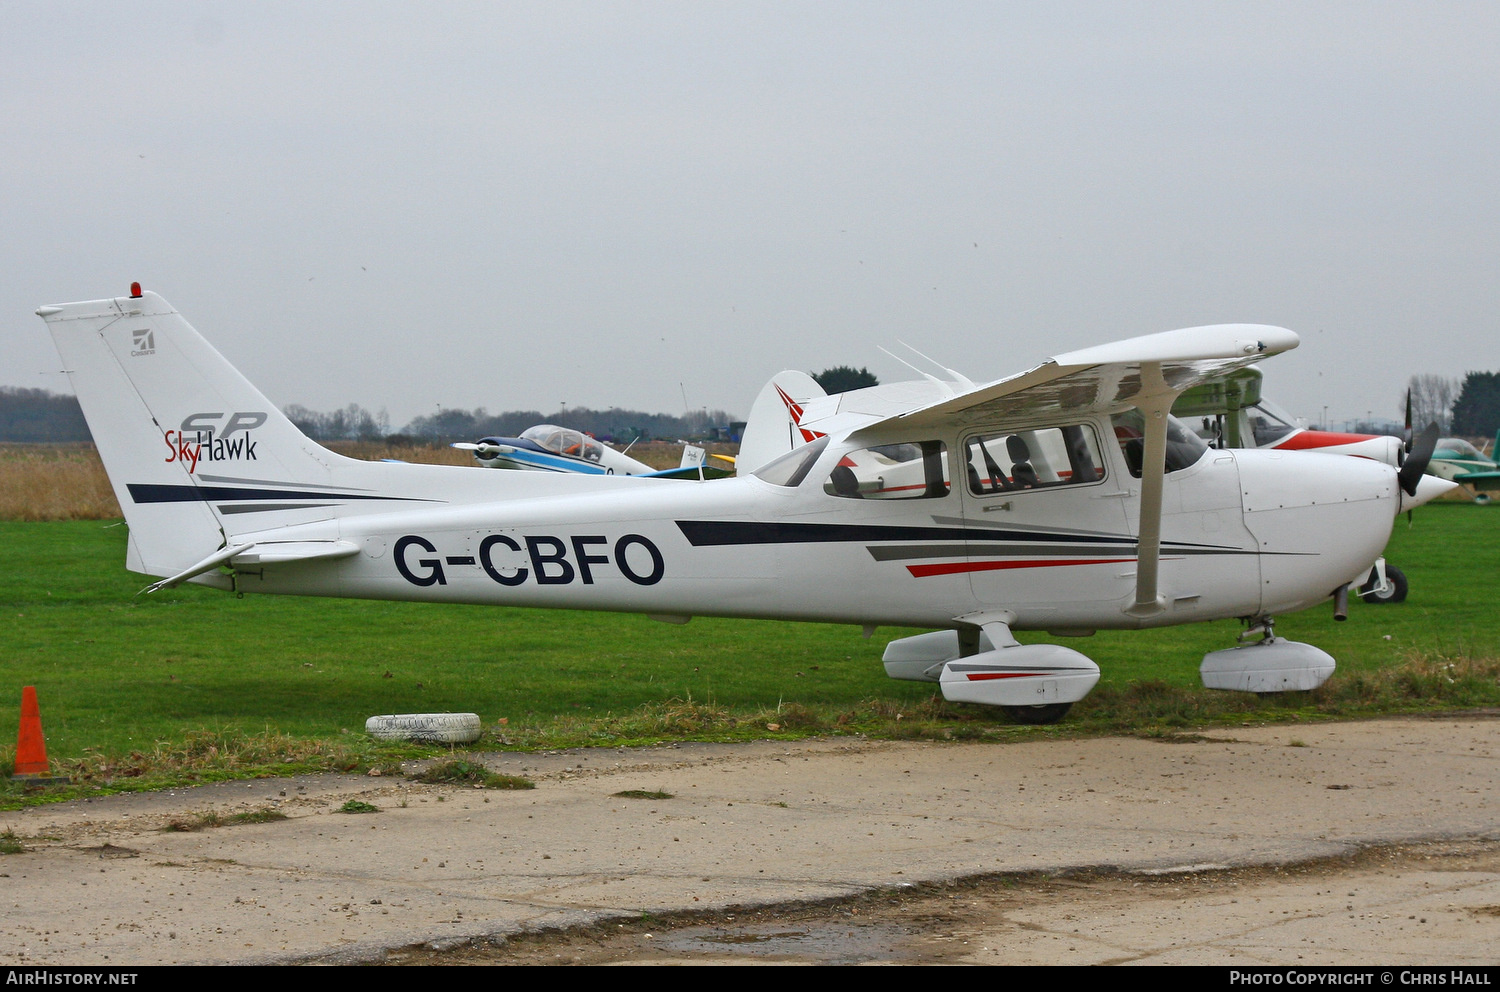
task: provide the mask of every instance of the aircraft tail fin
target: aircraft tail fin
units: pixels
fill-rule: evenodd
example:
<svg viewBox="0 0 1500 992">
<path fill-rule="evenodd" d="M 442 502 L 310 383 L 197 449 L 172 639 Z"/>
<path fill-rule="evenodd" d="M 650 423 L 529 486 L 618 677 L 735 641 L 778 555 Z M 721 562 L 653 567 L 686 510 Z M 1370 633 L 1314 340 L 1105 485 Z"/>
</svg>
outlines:
<svg viewBox="0 0 1500 992">
<path fill-rule="evenodd" d="M 739 454 L 736 461 L 736 474 L 748 474 L 797 447 L 823 435 L 800 427 L 804 407 L 811 401 L 828 395 L 808 373 L 787 369 L 777 374 L 761 390 L 753 404 L 743 432 Z"/>
<path fill-rule="evenodd" d="M 330 497 L 352 494 L 343 464 L 365 465 L 334 454 L 309 439 L 159 296 L 132 287 L 133 296 L 41 307 L 38 311 L 53 336 L 131 532 L 127 568 L 147 574 L 169 576 L 189 569 L 229 541 L 232 519 L 242 531 L 333 516 Z"/>
</svg>

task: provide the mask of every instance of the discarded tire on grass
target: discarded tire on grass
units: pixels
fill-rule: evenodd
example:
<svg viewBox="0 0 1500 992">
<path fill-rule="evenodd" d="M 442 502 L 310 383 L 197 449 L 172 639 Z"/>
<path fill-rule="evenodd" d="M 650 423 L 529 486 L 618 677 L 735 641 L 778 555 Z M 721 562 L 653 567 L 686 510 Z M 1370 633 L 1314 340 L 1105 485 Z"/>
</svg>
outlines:
<svg viewBox="0 0 1500 992">
<path fill-rule="evenodd" d="M 366 721 L 365 730 L 370 736 L 384 740 L 400 740 L 425 743 L 472 743 L 481 736 L 481 724 L 479 716 L 473 713 L 432 713 L 428 714 L 402 714 L 373 716 Z"/>
</svg>

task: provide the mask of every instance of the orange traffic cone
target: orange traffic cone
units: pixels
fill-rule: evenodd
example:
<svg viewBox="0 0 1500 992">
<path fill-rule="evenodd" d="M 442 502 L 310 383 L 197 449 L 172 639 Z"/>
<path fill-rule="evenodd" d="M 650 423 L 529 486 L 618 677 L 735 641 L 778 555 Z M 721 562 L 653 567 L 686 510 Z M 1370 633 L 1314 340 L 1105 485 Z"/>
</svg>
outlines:
<svg viewBox="0 0 1500 992">
<path fill-rule="evenodd" d="M 13 777 L 31 779 L 48 777 L 49 769 L 35 688 L 28 686 L 23 688 L 20 724 Z"/>
</svg>

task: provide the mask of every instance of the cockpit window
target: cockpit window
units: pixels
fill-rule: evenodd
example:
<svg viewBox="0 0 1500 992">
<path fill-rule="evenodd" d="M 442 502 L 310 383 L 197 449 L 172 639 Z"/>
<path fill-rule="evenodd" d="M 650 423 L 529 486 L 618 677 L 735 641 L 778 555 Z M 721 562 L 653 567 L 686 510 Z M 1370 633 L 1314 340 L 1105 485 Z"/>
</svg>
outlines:
<svg viewBox="0 0 1500 992">
<path fill-rule="evenodd" d="M 1465 459 L 1486 460 L 1484 455 L 1471 443 L 1461 438 L 1444 438 L 1439 441 L 1435 449 L 1435 454 L 1441 454 L 1451 458 Z"/>
<path fill-rule="evenodd" d="M 1256 447 L 1264 447 L 1272 444 L 1297 430 L 1295 420 L 1278 407 L 1268 401 L 1263 400 L 1245 409 L 1250 425 Z"/>
<path fill-rule="evenodd" d="M 1209 449 L 1206 442 L 1175 417 L 1168 416 L 1165 467 L 1166 474 L 1177 471 L 1197 463 Z M 1131 476 L 1141 478 L 1144 447 L 1144 419 L 1138 410 L 1133 409 L 1112 416 L 1112 421 L 1117 440 L 1125 457 Z"/>
<path fill-rule="evenodd" d="M 593 462 L 599 462 L 602 457 L 602 444 L 595 439 L 577 430 L 551 425 L 537 425 L 526 430 L 519 436 L 523 439 L 529 440 L 552 452 Z"/>
<path fill-rule="evenodd" d="M 793 488 L 801 483 L 829 443 L 829 439 L 825 436 L 795 449 L 757 469 L 752 474 L 764 481 L 777 486 Z"/>
<path fill-rule="evenodd" d="M 941 498 L 949 492 L 946 445 L 938 440 L 871 447 L 848 452 L 839 459 L 824 483 L 824 492 L 841 498 L 890 500 L 898 499 Z"/>
<path fill-rule="evenodd" d="M 1103 478 L 1103 464 L 1094 430 L 1085 424 L 1070 426 L 988 434 L 972 437 L 966 442 L 968 487 L 975 495 L 1094 482 Z"/>
</svg>

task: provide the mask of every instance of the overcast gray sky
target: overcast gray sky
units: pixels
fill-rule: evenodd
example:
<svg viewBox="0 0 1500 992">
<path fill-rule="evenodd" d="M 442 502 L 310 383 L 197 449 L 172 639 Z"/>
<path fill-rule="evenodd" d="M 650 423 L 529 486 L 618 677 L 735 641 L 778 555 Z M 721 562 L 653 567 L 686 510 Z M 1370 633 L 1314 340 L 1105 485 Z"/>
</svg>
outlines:
<svg viewBox="0 0 1500 992">
<path fill-rule="evenodd" d="M 876 349 L 903 340 L 979 381 L 1009 375 L 1062 351 L 1132 335 L 1223 320 L 1282 324 L 1303 335 L 1300 350 L 1267 363 L 1267 393 L 1302 417 L 1397 416 L 1408 376 L 1500 369 L 1497 298 L 1500 268 L 1500 5 L 1492 2 L 843 2 L 126 3 L 6 0 L 0 54 L 0 325 L 7 329 L 0 384 L 68 390 L 37 305 L 126 294 L 133 279 L 164 295 L 278 405 L 386 408 L 395 426 L 442 407 L 556 410 L 560 404 L 681 412 L 684 403 L 746 414 L 757 389 L 778 369 L 865 364 L 887 382 L 912 376 Z"/>
</svg>

